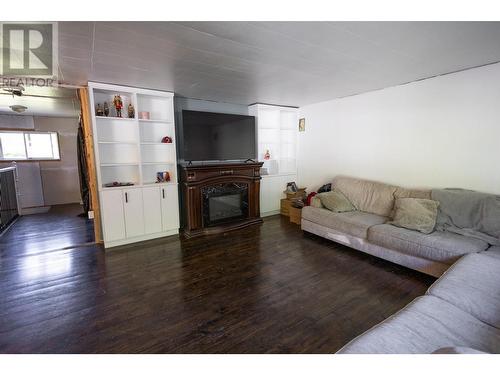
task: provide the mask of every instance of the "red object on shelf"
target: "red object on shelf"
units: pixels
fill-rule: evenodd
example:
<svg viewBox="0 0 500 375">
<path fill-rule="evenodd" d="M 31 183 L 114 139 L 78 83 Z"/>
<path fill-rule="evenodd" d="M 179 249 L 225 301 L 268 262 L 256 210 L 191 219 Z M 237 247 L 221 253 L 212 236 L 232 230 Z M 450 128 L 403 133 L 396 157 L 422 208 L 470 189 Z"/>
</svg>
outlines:
<svg viewBox="0 0 500 375">
<path fill-rule="evenodd" d="M 159 183 L 166 182 L 170 182 L 170 173 L 167 171 L 163 172 L 158 172 L 157 175 L 157 182 Z"/>
<path fill-rule="evenodd" d="M 164 143 L 172 143 L 172 138 L 168 136 L 164 136 L 166 137 L 163 137 L 161 142 Z"/>
</svg>

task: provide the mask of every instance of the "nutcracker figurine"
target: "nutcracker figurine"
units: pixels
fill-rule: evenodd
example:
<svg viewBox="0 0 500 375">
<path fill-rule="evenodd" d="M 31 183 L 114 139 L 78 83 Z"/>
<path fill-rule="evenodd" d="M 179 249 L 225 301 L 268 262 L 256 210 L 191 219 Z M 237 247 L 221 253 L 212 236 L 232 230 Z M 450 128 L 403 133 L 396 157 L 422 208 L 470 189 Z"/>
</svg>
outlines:
<svg viewBox="0 0 500 375">
<path fill-rule="evenodd" d="M 107 118 L 109 115 L 109 106 L 107 102 L 104 102 L 104 114 Z"/>
<path fill-rule="evenodd" d="M 103 116 L 104 114 L 103 110 L 100 103 L 97 104 L 96 112 L 96 116 Z"/>
<path fill-rule="evenodd" d="M 135 116 L 135 112 L 134 108 L 132 104 L 129 104 L 127 110 L 128 108 L 128 117 L 130 118 L 134 118 Z"/>
<path fill-rule="evenodd" d="M 115 106 L 116 112 L 117 117 L 122 117 L 121 111 L 123 107 L 123 102 L 120 95 L 115 95 L 113 101 L 113 105 Z"/>
</svg>

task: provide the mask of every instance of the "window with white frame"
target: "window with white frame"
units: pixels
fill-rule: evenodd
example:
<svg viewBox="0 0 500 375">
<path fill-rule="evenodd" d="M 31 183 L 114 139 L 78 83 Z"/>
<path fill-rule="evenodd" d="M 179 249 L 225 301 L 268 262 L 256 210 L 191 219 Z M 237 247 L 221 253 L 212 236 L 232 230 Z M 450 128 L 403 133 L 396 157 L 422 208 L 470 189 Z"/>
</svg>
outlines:
<svg viewBox="0 0 500 375">
<path fill-rule="evenodd" d="M 57 132 L 23 131 L 8 131 L 0 130 L 0 160 L 30 160 L 34 161 L 41 160 L 60 160 L 58 136 Z"/>
</svg>

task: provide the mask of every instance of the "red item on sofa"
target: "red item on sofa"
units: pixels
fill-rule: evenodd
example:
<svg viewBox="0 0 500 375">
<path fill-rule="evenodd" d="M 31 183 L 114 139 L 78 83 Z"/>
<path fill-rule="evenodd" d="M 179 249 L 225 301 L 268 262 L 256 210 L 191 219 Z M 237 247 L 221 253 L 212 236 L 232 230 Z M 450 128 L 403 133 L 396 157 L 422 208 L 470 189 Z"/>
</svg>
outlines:
<svg viewBox="0 0 500 375">
<path fill-rule="evenodd" d="M 306 199 L 306 205 L 309 206 L 310 206 L 311 202 L 311 199 L 318 193 L 314 192 L 310 192 L 312 193 L 309 193 Z"/>
</svg>

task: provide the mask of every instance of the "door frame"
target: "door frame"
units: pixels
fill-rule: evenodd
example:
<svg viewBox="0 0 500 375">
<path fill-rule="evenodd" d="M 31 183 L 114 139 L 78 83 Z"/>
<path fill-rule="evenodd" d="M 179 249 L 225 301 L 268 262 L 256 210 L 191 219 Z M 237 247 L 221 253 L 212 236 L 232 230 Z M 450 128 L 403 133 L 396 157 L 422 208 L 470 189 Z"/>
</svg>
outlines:
<svg viewBox="0 0 500 375">
<path fill-rule="evenodd" d="M 94 217 L 94 235 L 96 243 L 103 243 L 102 227 L 101 222 L 101 216 L 99 202 L 99 198 L 97 186 L 97 178 L 95 158 L 93 136 L 91 117 L 90 113 L 91 109 L 89 103 L 88 87 L 82 87 L 77 90 L 81 106 L 81 122 L 84 136 L 85 150 L 85 156 L 88 168 L 89 185 L 90 195 L 90 204 Z"/>
</svg>

